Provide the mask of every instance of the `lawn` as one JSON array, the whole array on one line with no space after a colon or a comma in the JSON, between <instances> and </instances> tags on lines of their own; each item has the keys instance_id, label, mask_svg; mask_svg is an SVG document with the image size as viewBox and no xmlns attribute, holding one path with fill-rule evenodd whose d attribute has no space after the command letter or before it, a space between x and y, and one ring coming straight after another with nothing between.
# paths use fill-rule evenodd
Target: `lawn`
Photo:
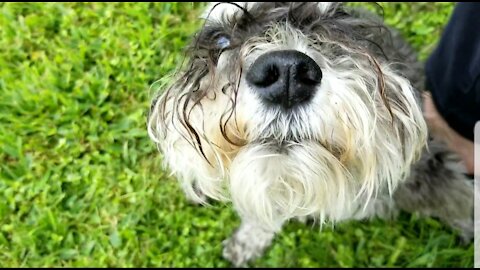
<instances>
[{"instance_id":1,"label":"lawn","mask_svg":"<svg viewBox=\"0 0 480 270\"><path fill-rule=\"evenodd\" d=\"M149 86L170 72L183 60L182 48L202 21L196 20L203 4L181 3L0 3L0 267L226 267L231 266L221 258L221 243L240 222L230 205L216 204L207 208L188 204L175 180L160 168L161 157L146 133L146 118L153 92ZM397 222L380 220L347 222L322 230L298 223L289 223L264 256L251 265L258 267L368 267L384 266L409 267L473 267L473 244L463 246L458 243L457 235L438 221L403 213ZM398 28L425 59L434 47L453 9L453 3L380 3L387 23ZM372 4L361 4L378 12L382 11Z\"/></svg>"}]
</instances>

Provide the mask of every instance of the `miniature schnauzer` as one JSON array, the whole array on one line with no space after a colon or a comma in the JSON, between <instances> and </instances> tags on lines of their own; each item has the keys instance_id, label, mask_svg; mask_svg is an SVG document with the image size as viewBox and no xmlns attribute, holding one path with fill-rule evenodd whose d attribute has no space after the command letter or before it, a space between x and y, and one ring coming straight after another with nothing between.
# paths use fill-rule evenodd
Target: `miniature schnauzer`
<instances>
[{"instance_id":1,"label":"miniature schnauzer","mask_svg":"<svg viewBox=\"0 0 480 270\"><path fill-rule=\"evenodd\" d=\"M424 85L423 64L418 61L415 53L398 32L386 26L381 19L369 12L340 3L296 3L250 3L212 3L203 15L204 25L197 33L188 50L189 64L162 88L153 101L148 121L148 134L162 152L165 165L178 179L188 199L205 205L209 199L231 202L243 223L224 243L223 256L236 266L243 266L263 253L286 221L311 218L320 223L372 217L391 217L403 210L438 218L459 231L467 242L473 235L473 183L465 176L456 156L442 144L428 136L428 129L422 113L420 93Z\"/></svg>"}]
</instances>

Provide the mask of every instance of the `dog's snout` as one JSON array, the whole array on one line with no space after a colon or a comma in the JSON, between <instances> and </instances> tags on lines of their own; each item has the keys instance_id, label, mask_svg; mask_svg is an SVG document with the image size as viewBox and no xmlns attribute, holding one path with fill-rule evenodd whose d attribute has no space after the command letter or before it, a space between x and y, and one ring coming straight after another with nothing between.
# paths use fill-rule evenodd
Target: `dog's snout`
<instances>
[{"instance_id":1,"label":"dog's snout","mask_svg":"<svg viewBox=\"0 0 480 270\"><path fill-rule=\"evenodd\" d=\"M249 84L261 97L265 101L271 104L280 105L287 109L310 100L313 96L322 78L322 72L320 68L314 60L305 54L295 50L283 50L279 51L275 51L263 54L253 63L247 73L246 79Z\"/></svg>"}]
</instances>

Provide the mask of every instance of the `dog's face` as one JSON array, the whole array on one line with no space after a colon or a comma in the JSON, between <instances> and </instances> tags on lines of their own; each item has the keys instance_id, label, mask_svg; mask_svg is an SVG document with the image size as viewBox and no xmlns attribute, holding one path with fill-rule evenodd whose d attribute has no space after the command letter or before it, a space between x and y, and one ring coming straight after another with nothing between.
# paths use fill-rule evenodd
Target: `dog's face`
<instances>
[{"instance_id":1,"label":"dog's face","mask_svg":"<svg viewBox=\"0 0 480 270\"><path fill-rule=\"evenodd\" d=\"M337 220L347 218L357 211L368 207L371 198L380 192L391 192L406 175L426 142L426 127L411 83L395 69L383 45L387 30L381 23L351 13L340 3L220 3L210 5L204 14L205 24L197 33L190 46L188 67L161 91L162 95L153 102L149 122L149 134L158 145L169 168L181 181L184 189L190 197L203 200L202 194L210 198L232 200L235 207L243 217L257 220L266 226L276 226L277 222L296 216L313 215L321 219Z\"/></svg>"}]
</instances>

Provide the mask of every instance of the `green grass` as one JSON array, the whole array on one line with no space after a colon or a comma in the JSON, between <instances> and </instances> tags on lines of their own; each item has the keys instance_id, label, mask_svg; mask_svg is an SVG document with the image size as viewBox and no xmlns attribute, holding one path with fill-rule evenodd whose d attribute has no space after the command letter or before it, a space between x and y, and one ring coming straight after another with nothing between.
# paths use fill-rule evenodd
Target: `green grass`
<instances>
[{"instance_id":1,"label":"green grass","mask_svg":"<svg viewBox=\"0 0 480 270\"><path fill-rule=\"evenodd\" d=\"M191 33L202 24L196 18L202 5L189 3L0 3L0 267L77 267L81 266L114 267L229 267L221 257L221 243L240 222L229 205L216 204L208 209L187 204L175 180L160 168L161 157L146 134L146 116L152 96L150 85L170 72L183 58L182 49ZM288 224L264 257L254 262L253 266L275 267L280 266L317 267L336 266L473 267L473 244L466 246L459 245L455 234L436 220L403 214L397 222L380 220L347 222L321 231L296 223ZM425 59L434 47L453 9L453 3L383 3L386 22L399 28Z\"/></svg>"}]
</instances>

